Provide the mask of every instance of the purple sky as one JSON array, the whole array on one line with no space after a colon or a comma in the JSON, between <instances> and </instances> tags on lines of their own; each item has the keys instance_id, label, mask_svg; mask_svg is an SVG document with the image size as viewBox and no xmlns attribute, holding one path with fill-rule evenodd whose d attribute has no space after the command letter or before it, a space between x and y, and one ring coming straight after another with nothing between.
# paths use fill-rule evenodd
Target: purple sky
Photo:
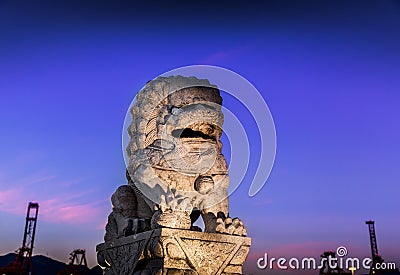
<instances>
[{"instance_id":1,"label":"purple sky","mask_svg":"<svg viewBox=\"0 0 400 275\"><path fill-rule=\"evenodd\" d=\"M0 130L0 254L8 253L21 245L25 213L28 201L38 201L40 205L35 254L44 254L66 262L72 249L83 248L87 250L90 266L95 264L95 244L102 242L105 221L111 208L109 198L117 186L125 183L124 165L121 147L121 138L124 116L137 91L149 80L176 67L200 64L217 65L234 71L245 77L261 92L273 115L277 133L277 152L275 165L266 186L254 197L249 198L247 194L257 163L259 141L254 137L249 173L231 198L231 215L243 219L253 240L252 250L245 269L254 272L257 259L267 252L275 256L318 256L325 250L334 250L341 245L346 246L352 256L369 256L369 239L365 219L375 219L379 250L386 261L400 261L399 179L400 147L400 3L395 1L338 1L297 3L290 1L246 4L240 1L189 5L176 1L137 5L124 2L114 5L107 2L44 2L43 6L28 2L24 4L2 1L0 5ZM227 96L223 103L248 125L249 136L256 135L256 126L249 114L236 100Z\"/></svg>"}]
</instances>

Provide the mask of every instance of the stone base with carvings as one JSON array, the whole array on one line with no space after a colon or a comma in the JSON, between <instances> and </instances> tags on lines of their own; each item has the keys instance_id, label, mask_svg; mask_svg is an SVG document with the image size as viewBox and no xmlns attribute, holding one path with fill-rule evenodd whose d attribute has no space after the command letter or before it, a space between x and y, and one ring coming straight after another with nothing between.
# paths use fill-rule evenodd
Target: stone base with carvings
<instances>
[{"instance_id":1,"label":"stone base with carvings","mask_svg":"<svg viewBox=\"0 0 400 275\"><path fill-rule=\"evenodd\" d=\"M242 267L249 252L251 241L250 237L243 237L230 235L198 232L194 231L176 229L162 228L140 233L134 236L130 236L97 245L96 250L99 265L104 268L104 274L108 275L115 274L127 275L158 274L198 274L202 275L223 274L242 274Z\"/></svg>"}]
</instances>

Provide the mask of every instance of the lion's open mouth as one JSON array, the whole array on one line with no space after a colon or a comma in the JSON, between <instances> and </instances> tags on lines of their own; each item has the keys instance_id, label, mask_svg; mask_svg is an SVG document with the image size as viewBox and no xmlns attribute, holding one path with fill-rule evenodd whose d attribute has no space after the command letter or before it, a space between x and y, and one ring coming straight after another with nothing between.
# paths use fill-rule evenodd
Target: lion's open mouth
<instances>
[{"instance_id":1,"label":"lion's open mouth","mask_svg":"<svg viewBox=\"0 0 400 275\"><path fill-rule=\"evenodd\" d=\"M212 135L205 133L199 130L194 130L190 128L186 128L182 129L177 129L172 131L172 136L176 138L191 138L196 139L200 138L208 140L212 140L215 141L216 139L216 137Z\"/></svg>"},{"instance_id":2,"label":"lion's open mouth","mask_svg":"<svg viewBox=\"0 0 400 275\"><path fill-rule=\"evenodd\" d=\"M194 123L184 128L178 128L171 131L171 135L176 138L183 139L195 140L200 141L215 141L219 140L220 137L222 132L221 128L216 125L209 123Z\"/></svg>"}]
</instances>

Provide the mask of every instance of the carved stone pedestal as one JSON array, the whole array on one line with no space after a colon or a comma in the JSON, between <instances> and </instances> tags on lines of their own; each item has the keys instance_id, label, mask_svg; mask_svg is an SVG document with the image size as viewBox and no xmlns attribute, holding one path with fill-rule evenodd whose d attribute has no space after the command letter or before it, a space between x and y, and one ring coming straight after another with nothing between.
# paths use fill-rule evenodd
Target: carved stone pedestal
<instances>
[{"instance_id":1,"label":"carved stone pedestal","mask_svg":"<svg viewBox=\"0 0 400 275\"><path fill-rule=\"evenodd\" d=\"M205 233L193 231L176 229L161 228L118 239L97 245L96 249L99 265L104 268L104 274L139 275L146 274L198 274L202 275L223 274L242 274L242 267L249 252L251 242L251 238L223 234Z\"/></svg>"}]
</instances>

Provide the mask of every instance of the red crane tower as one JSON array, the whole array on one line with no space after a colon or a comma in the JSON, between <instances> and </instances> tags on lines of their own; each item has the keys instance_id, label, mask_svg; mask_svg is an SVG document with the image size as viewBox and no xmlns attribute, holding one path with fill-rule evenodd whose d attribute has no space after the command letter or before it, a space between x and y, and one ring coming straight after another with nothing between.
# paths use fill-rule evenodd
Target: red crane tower
<instances>
[{"instance_id":1,"label":"red crane tower","mask_svg":"<svg viewBox=\"0 0 400 275\"><path fill-rule=\"evenodd\" d=\"M372 261L372 267L370 270L370 274L376 273L375 272L375 267L377 263L381 264L383 261L382 257L379 255L378 250L376 236L375 232L374 221L370 220L371 221L366 221L367 226L368 224L369 229L370 243L371 247Z\"/></svg>"},{"instance_id":2,"label":"red crane tower","mask_svg":"<svg viewBox=\"0 0 400 275\"><path fill-rule=\"evenodd\" d=\"M371 221L366 221L367 226L368 225L369 229L370 241L372 257L372 265L370 269L370 274L400 274L398 269L397 268L393 270L387 269L378 269L376 265L379 264L380 266L384 262L383 258L379 255L378 251L377 242L374 224L374 221L370 220Z\"/></svg>"},{"instance_id":3,"label":"red crane tower","mask_svg":"<svg viewBox=\"0 0 400 275\"><path fill-rule=\"evenodd\" d=\"M35 236L39 205L39 204L34 202L30 202L28 206L23 240L22 247L18 249L18 253L14 262L3 268L0 268L0 274L9 275L29 275L33 274L32 256L34 245Z\"/></svg>"}]
</instances>

